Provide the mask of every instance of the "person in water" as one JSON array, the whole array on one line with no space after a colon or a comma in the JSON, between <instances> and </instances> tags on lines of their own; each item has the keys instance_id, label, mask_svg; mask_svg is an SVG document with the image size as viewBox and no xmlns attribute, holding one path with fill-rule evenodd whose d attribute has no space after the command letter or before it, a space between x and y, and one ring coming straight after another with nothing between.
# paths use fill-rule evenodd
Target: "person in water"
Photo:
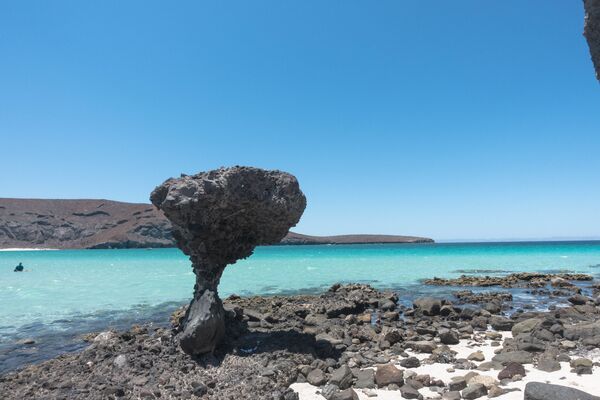
<instances>
[{"instance_id":1,"label":"person in water","mask_svg":"<svg viewBox=\"0 0 600 400\"><path fill-rule=\"evenodd\" d=\"M24 271L24 267L21 262L15 267L14 272L22 272Z\"/></svg>"}]
</instances>

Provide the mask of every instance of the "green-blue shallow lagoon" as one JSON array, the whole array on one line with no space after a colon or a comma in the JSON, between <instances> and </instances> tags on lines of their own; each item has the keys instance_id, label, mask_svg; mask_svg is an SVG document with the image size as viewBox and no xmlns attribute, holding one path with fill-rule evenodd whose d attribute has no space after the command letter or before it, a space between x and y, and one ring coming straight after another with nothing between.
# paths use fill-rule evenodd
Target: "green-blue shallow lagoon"
<instances>
[{"instance_id":1,"label":"green-blue shallow lagoon","mask_svg":"<svg viewBox=\"0 0 600 400\"><path fill-rule=\"evenodd\" d=\"M168 313L191 298L195 278L188 258L178 249L133 249L129 250L85 250L0 252L0 362L14 356L14 351L5 349L21 337L37 337L41 349L45 340L54 344L55 351L69 351L71 347L64 339L87 331L126 326L131 323L148 321L165 322ZM233 293L244 295L260 294L264 295L322 291L335 282L365 282L380 288L392 288L409 293L419 293L421 279L433 277L450 277L473 273L488 274L527 271L551 271L564 270L596 274L600 272L600 242L528 242L524 243L470 243L274 246L257 248L254 255L227 268L221 281L220 294L224 297ZM21 261L27 272L16 273L12 270ZM42 360L46 353L42 352L35 356ZM25 358L31 362L31 355L24 354Z\"/></svg>"}]
</instances>

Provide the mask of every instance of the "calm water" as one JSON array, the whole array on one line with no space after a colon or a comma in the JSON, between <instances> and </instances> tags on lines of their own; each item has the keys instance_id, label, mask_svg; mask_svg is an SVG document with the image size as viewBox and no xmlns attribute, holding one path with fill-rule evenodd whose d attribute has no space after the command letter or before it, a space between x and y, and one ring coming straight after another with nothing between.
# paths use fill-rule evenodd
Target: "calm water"
<instances>
[{"instance_id":1,"label":"calm water","mask_svg":"<svg viewBox=\"0 0 600 400\"><path fill-rule=\"evenodd\" d=\"M164 321L167 314L179 304L188 301L193 290L194 278L188 259L177 249L148 250L77 250L22 252L0 252L0 363L3 357L2 346L24 337L39 337L40 348L45 340L64 351L70 349L63 339L87 331L104 329L108 326L121 327L136 321ZM336 282L366 282L378 287L405 288L407 293L420 290L419 281L433 276L450 277L466 273L503 273L507 271L547 271L564 270L600 274L600 242L543 242L536 243L434 244L311 246L278 246L258 248L253 256L225 269L219 292L224 296L234 293L243 295L312 292L322 290ZM13 273L13 267L21 261L29 272Z\"/></svg>"}]
</instances>

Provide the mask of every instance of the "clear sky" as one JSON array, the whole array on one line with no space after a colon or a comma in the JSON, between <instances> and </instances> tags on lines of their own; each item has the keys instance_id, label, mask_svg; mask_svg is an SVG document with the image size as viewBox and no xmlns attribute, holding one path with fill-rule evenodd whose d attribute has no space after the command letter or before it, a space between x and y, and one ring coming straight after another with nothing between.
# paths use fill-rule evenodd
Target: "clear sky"
<instances>
[{"instance_id":1,"label":"clear sky","mask_svg":"<svg viewBox=\"0 0 600 400\"><path fill-rule=\"evenodd\" d=\"M238 164L281 169L296 174L308 198L308 206L297 231L314 234L385 233L421 235L441 239L600 237L600 92L583 35L582 1L360 1L82 1L39 1L0 2L0 197L101 198L145 203L154 186L171 176Z\"/></svg>"}]
</instances>

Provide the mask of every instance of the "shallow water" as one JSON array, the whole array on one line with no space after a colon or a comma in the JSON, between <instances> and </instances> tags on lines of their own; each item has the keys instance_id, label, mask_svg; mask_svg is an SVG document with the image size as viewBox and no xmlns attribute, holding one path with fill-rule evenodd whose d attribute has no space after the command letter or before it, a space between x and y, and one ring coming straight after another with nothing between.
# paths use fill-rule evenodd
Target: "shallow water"
<instances>
[{"instance_id":1,"label":"shallow water","mask_svg":"<svg viewBox=\"0 0 600 400\"><path fill-rule=\"evenodd\" d=\"M0 362L5 361L9 351L14 356L14 342L20 338L29 337L39 338L37 350L26 350L42 360L53 342L55 349L72 346L71 339L80 333L112 327L125 327L133 322L166 321L166 317L177 305L188 301L193 290L194 276L188 259L177 249L77 250L22 252L0 252ZM408 244L301 246L274 246L257 248L254 255L226 269L220 287L220 295L283 294L318 292L337 282L365 282L377 287L399 289L405 299L422 292L449 292L445 289L422 287L419 280L432 277L453 277L470 273L487 275L520 271L574 271L595 274L600 273L600 242L537 242L530 243ZM13 268L22 261L28 271L14 274Z\"/></svg>"}]
</instances>

